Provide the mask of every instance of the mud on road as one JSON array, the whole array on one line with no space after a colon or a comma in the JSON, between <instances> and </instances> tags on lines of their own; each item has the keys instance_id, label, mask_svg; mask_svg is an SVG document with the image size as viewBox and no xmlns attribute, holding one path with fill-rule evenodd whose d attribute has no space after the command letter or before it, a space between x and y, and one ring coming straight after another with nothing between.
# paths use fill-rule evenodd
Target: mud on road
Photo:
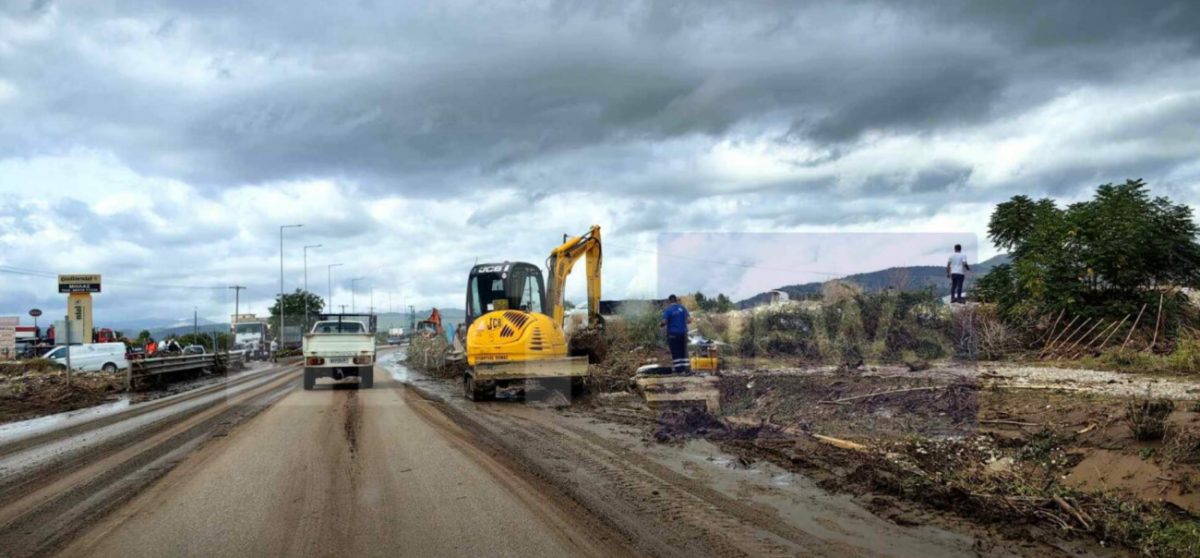
<instances>
[{"instance_id":1,"label":"mud on road","mask_svg":"<svg viewBox=\"0 0 1200 558\"><path fill-rule=\"evenodd\" d=\"M905 527L877 517L847 497L834 495L820 488L810 480L764 462L751 466L704 440L693 439L681 444L662 445L644 437L643 416L629 413L623 421L610 414L602 418L586 405L557 409L514 401L473 403L461 400L447 383L410 377L409 381L443 414L477 439L479 444L548 487L547 494L557 493L587 511L598 522L617 532L638 554L658 556L958 556L974 552L976 540L935 527Z\"/></svg>"},{"instance_id":2,"label":"mud on road","mask_svg":"<svg viewBox=\"0 0 1200 558\"><path fill-rule=\"evenodd\" d=\"M141 405L122 408L109 413L71 417L53 428L6 431L0 441L0 554L7 556L29 556L45 554L61 546L87 525L122 505L141 490L155 482L207 440L227 434L231 428L270 406L292 388L298 375L296 368L282 367Z\"/></svg>"}]
</instances>

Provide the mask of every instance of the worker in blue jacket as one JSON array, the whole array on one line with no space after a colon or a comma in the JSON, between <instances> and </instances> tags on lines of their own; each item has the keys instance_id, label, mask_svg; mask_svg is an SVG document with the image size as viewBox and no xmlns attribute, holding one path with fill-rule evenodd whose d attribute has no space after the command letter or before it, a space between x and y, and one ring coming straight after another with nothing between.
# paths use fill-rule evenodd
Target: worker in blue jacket
<instances>
[{"instance_id":1,"label":"worker in blue jacket","mask_svg":"<svg viewBox=\"0 0 1200 558\"><path fill-rule=\"evenodd\" d=\"M688 324L692 321L686 307L679 303L677 296L673 294L668 297L668 306L663 310L662 319L660 326L666 326L667 342L672 358L672 369L675 374L691 374L690 363L687 353L688 337Z\"/></svg>"}]
</instances>

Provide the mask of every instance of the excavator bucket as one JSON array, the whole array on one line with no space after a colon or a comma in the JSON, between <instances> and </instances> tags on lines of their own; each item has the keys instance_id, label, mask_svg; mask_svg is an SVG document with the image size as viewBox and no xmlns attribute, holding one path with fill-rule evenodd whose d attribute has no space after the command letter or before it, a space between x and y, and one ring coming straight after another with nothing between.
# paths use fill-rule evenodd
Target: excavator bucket
<instances>
[{"instance_id":1,"label":"excavator bucket","mask_svg":"<svg viewBox=\"0 0 1200 558\"><path fill-rule=\"evenodd\" d=\"M721 411L720 380L717 376L706 375L701 376L667 375L655 374L640 374L634 377L635 385L651 409L688 404L702 403L710 414L717 414Z\"/></svg>"}]
</instances>

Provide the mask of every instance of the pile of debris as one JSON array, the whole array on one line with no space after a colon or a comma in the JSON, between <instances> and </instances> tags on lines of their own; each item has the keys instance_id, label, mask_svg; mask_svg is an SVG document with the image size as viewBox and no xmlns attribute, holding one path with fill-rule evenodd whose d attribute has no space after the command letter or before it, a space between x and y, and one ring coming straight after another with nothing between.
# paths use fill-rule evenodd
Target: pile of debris
<instances>
[{"instance_id":1,"label":"pile of debris","mask_svg":"<svg viewBox=\"0 0 1200 558\"><path fill-rule=\"evenodd\" d=\"M466 361L461 351L456 351L444 337L439 335L417 335L412 338L406 352L405 362L407 366L425 373L433 377L451 379L460 377L466 371Z\"/></svg>"},{"instance_id":2,"label":"pile of debris","mask_svg":"<svg viewBox=\"0 0 1200 558\"><path fill-rule=\"evenodd\" d=\"M124 389L126 380L124 372L93 372L73 374L69 386L65 370L60 366L43 358L0 365L0 424L93 406L116 398Z\"/></svg>"}]
</instances>

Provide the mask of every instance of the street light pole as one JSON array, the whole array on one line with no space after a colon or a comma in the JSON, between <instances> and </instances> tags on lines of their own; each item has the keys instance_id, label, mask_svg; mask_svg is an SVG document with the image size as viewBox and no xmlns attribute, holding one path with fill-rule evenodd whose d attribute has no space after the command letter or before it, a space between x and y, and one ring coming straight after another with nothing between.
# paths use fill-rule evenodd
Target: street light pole
<instances>
[{"instance_id":1,"label":"street light pole","mask_svg":"<svg viewBox=\"0 0 1200 558\"><path fill-rule=\"evenodd\" d=\"M355 284L356 282L365 279L365 277L360 277L358 278L353 278L351 281L351 285L352 303L351 305L352 309L352 313L356 313L355 300L356 289Z\"/></svg>"},{"instance_id":2,"label":"street light pole","mask_svg":"<svg viewBox=\"0 0 1200 558\"><path fill-rule=\"evenodd\" d=\"M334 306L332 299L332 268L344 265L341 263L337 263L335 264L328 264L327 268L328 276L328 290L327 307L330 309L331 313Z\"/></svg>"},{"instance_id":3,"label":"street light pole","mask_svg":"<svg viewBox=\"0 0 1200 558\"><path fill-rule=\"evenodd\" d=\"M280 328L277 335L279 340L278 348L283 349L284 337L284 331L286 320L286 313L284 301L285 300L284 281L283 244L283 230L286 228L299 228L303 226L301 223L294 225L280 225L280 292L279 296Z\"/></svg>"},{"instance_id":4,"label":"street light pole","mask_svg":"<svg viewBox=\"0 0 1200 558\"><path fill-rule=\"evenodd\" d=\"M316 245L308 245L304 246L304 299L305 315L304 328L308 327L309 312L308 307L308 298L307 298L309 290L308 288L307 275L308 268L307 263L307 250L311 248L318 248L322 247L321 243Z\"/></svg>"}]
</instances>

